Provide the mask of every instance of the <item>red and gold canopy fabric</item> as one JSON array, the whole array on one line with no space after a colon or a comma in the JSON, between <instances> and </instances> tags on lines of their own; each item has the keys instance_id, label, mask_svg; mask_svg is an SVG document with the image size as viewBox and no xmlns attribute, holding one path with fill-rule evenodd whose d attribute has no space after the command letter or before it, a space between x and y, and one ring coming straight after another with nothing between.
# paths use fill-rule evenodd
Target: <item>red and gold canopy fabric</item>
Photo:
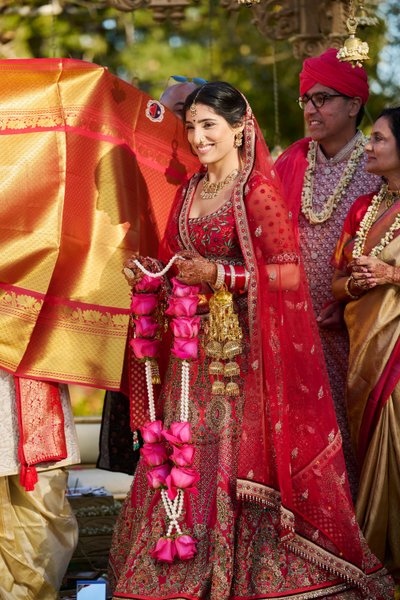
<instances>
[{"instance_id":1,"label":"red and gold canopy fabric","mask_svg":"<svg viewBox=\"0 0 400 600\"><path fill-rule=\"evenodd\" d=\"M169 210L177 188L196 167L196 159L191 155L181 122L156 101L97 65L69 59L0 60L0 187L0 367L21 376L83 384L110 389L120 389L128 322L129 289L121 272L123 260L130 254L154 255L164 230Z\"/></svg>"}]
</instances>

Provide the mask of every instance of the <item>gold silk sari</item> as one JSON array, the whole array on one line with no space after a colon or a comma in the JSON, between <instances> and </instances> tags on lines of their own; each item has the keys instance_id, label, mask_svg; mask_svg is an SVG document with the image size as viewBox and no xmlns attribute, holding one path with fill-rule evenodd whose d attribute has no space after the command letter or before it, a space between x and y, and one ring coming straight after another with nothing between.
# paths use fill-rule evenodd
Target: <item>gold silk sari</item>
<instances>
[{"instance_id":1,"label":"gold silk sari","mask_svg":"<svg viewBox=\"0 0 400 600\"><path fill-rule=\"evenodd\" d=\"M346 399L350 431L360 468L360 485L356 505L357 519L371 549L385 565L395 572L400 573L400 521L399 517L400 495L400 286L387 284L376 286L356 300L347 303L344 315L350 338L350 349ZM365 196L358 199L351 209L344 225L342 236L338 243L333 263L340 271L346 272L347 265L351 261L355 235L360 222L368 207L372 196ZM374 223L369 232L364 251L366 255L381 241L397 214L399 208L395 205L390 208ZM394 238L380 253L377 258L388 264L400 267L400 231L396 230Z\"/></svg>"},{"instance_id":2,"label":"gold silk sari","mask_svg":"<svg viewBox=\"0 0 400 600\"><path fill-rule=\"evenodd\" d=\"M123 260L134 251L148 256L155 253L177 188L197 163L189 150L180 120L158 103L98 65L69 59L0 60L0 166L1 170L0 239L0 367L19 376L44 380L69 382L116 390L120 389L129 315L129 289L121 273Z\"/></svg>"}]
</instances>

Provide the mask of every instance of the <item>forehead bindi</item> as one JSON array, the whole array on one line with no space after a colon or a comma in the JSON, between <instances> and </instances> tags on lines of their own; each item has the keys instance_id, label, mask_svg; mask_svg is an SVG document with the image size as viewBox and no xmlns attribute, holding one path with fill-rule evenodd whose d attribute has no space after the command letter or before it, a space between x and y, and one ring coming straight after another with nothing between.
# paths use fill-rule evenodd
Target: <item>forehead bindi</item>
<instances>
[{"instance_id":1,"label":"forehead bindi","mask_svg":"<svg viewBox=\"0 0 400 600\"><path fill-rule=\"evenodd\" d=\"M200 103L196 103L196 113L197 114L193 115L190 110L190 106L186 113L186 122L189 123L195 123L195 122L199 123L207 121L212 121L216 122L220 118L217 114L212 108Z\"/></svg>"}]
</instances>

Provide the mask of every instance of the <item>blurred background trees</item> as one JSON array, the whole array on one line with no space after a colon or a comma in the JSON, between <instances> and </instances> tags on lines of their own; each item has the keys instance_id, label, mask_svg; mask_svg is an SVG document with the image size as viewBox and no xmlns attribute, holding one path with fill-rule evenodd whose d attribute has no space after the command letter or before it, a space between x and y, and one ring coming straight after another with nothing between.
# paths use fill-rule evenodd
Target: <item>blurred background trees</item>
<instances>
[{"instance_id":1,"label":"blurred background trees","mask_svg":"<svg viewBox=\"0 0 400 600\"><path fill-rule=\"evenodd\" d=\"M122 12L112 8L104 8L104 2L69 1L61 3L56 0L0 0L0 58L53 57L69 57L90 61L109 68L112 72L157 98L165 86L170 75L198 76L211 80L223 79L238 87L248 97L270 146L280 145L284 147L303 134L303 119L296 102L298 95L298 74L301 68L301 60L294 58L291 43L286 40L272 41L263 36L255 26L253 11L243 6L234 11L227 11L222 0L199 0L185 10L185 18L178 24L167 20L162 23L156 22L150 9L139 9L129 12ZM389 0L380 3L376 13L380 17L378 25L360 30L360 37L369 42L371 59L366 66L370 76L372 93L368 108L372 119L385 105L399 102L400 79L396 72L400 57L400 10L397 0ZM366 118L364 128L369 124Z\"/></svg>"}]
</instances>

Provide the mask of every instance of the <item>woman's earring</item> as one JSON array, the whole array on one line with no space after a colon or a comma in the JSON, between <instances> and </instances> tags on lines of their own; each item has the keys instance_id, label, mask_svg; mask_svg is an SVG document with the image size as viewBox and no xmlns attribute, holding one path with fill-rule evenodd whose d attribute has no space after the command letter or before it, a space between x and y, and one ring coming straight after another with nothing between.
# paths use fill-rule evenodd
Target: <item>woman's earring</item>
<instances>
[{"instance_id":1,"label":"woman's earring","mask_svg":"<svg viewBox=\"0 0 400 600\"><path fill-rule=\"evenodd\" d=\"M239 132L235 134L234 139L234 147L237 148L241 147L243 142L243 131L239 131Z\"/></svg>"}]
</instances>

